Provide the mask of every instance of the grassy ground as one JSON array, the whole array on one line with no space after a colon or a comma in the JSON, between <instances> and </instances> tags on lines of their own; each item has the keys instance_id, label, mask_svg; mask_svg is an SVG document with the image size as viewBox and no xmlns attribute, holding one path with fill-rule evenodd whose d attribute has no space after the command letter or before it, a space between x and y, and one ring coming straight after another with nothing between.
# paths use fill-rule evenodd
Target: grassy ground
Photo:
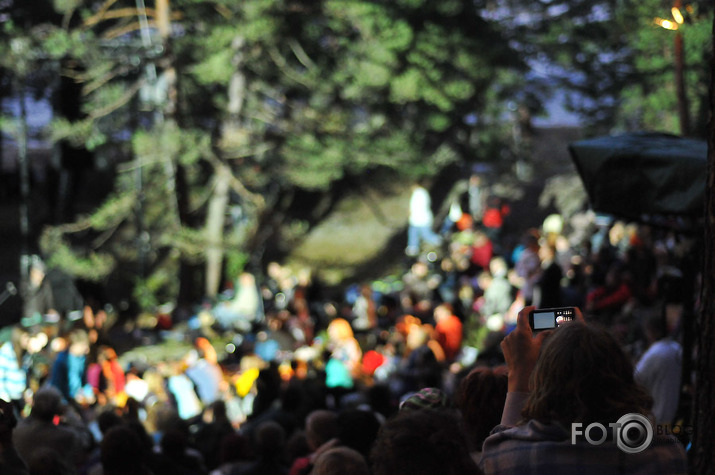
<instances>
[{"instance_id":1,"label":"grassy ground","mask_svg":"<svg viewBox=\"0 0 715 475\"><path fill-rule=\"evenodd\" d=\"M410 188L408 184L395 184L390 189L376 188L363 194L346 197L329 218L316 227L291 255L289 263L293 268L308 267L318 272L326 284L335 285L341 282L380 277L402 269L405 243ZM549 214L563 208L564 204L579 208L583 206L585 195L567 150L568 143L580 138L578 129L568 128L536 129L533 144L533 157L520 173L507 174L496 178L490 184L495 193L510 198L511 212L504 227L509 244L515 244L525 229L541 226L543 219ZM543 194L547 187L558 200ZM446 190L433 190L435 196ZM433 203L433 208L439 207L439 203ZM449 188L452 182L444 184Z\"/></svg>"},{"instance_id":2,"label":"grassy ground","mask_svg":"<svg viewBox=\"0 0 715 475\"><path fill-rule=\"evenodd\" d=\"M389 190L367 190L364 194L350 196L341 201L334 213L327 219L316 227L291 255L288 265L292 267L309 267L319 272L322 279L329 285L335 285L346 279L361 278L368 266L374 271L389 272L390 268L399 263L406 241L406 231L410 190L408 184Z\"/></svg>"},{"instance_id":3,"label":"grassy ground","mask_svg":"<svg viewBox=\"0 0 715 475\"><path fill-rule=\"evenodd\" d=\"M349 196L342 200L330 217L315 227L290 256L289 263L293 268L308 267L319 273L322 280L329 286L372 279L401 272L405 264L404 253L409 197L409 183L382 183L366 189L363 194ZM518 236L522 229L539 225L547 213L556 210L552 202L538 203L547 181L562 174L575 177L575 170L568 155L567 146L569 142L580 138L578 129L536 129L530 171L525 176L509 175L501 176L491 184L501 194L513 197L512 214L508 221L508 230L511 236ZM19 282L20 235L17 203L2 201L0 208L0 290L7 281ZM20 310L21 299L14 297L0 306L0 321L15 321ZM33 205L33 229L39 230L45 212ZM435 201L445 194L441 188L433 190ZM563 186L559 184L556 194L564 195ZM446 180L445 187L451 186L452 181ZM566 202L576 202L567 197Z\"/></svg>"}]
</instances>

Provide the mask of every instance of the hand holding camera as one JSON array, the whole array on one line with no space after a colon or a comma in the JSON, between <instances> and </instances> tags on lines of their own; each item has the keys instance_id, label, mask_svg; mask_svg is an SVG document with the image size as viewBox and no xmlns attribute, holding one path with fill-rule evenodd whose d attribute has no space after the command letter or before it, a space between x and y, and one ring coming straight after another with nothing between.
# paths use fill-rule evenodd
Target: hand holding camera
<instances>
[{"instance_id":1,"label":"hand holding camera","mask_svg":"<svg viewBox=\"0 0 715 475\"><path fill-rule=\"evenodd\" d=\"M558 327L559 325L573 321L577 318L577 313L578 309L574 307L562 307L558 308L553 308L539 309L533 308L529 313L529 325L534 335L546 330L552 330Z\"/></svg>"},{"instance_id":2,"label":"hand holding camera","mask_svg":"<svg viewBox=\"0 0 715 475\"><path fill-rule=\"evenodd\" d=\"M583 317L579 309L575 307L548 309L537 309L531 305L522 309L518 314L516 328L503 339L501 346L508 369L508 391L530 392L529 380L539 356L541 346L550 333L561 324L576 320L583 322Z\"/></svg>"}]
</instances>

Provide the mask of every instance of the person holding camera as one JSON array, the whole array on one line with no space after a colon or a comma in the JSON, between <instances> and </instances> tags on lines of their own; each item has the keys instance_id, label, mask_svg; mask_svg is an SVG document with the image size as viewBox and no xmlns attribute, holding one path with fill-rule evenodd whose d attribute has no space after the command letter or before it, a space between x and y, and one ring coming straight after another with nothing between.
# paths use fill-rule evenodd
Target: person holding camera
<instances>
[{"instance_id":1,"label":"person holding camera","mask_svg":"<svg viewBox=\"0 0 715 475\"><path fill-rule=\"evenodd\" d=\"M526 307L519 312L516 328L501 343L508 370L508 391L501 422L484 442L480 466L485 473L514 473L585 474L687 473L686 455L682 446L671 436L655 436L651 423L645 416L649 416L652 400L646 391L634 381L632 364L613 337L605 329L586 324L580 311L574 308L576 320L558 325L554 316L554 330L534 331L529 316L536 307Z\"/></svg>"}]
</instances>

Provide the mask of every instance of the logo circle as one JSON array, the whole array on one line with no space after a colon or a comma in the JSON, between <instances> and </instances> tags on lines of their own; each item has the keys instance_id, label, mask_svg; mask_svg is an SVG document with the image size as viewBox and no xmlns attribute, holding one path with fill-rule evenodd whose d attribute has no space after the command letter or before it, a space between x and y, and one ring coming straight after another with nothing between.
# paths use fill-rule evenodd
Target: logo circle
<instances>
[{"instance_id":1,"label":"logo circle","mask_svg":"<svg viewBox=\"0 0 715 475\"><path fill-rule=\"evenodd\" d=\"M653 439L653 428L650 421L643 415L635 413L624 414L617 422L616 442L619 449L626 453L634 454L639 453L646 449L651 443Z\"/></svg>"}]
</instances>

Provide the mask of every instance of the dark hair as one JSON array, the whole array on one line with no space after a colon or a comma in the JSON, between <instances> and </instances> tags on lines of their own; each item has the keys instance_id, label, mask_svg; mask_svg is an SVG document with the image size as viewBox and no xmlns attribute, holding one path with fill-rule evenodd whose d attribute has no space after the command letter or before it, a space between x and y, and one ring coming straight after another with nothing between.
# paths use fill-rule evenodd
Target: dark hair
<instances>
[{"instance_id":1,"label":"dark hair","mask_svg":"<svg viewBox=\"0 0 715 475\"><path fill-rule=\"evenodd\" d=\"M369 475L370 471L367 463L364 457L358 452L347 447L338 447L327 450L318 456L311 472L312 475Z\"/></svg>"},{"instance_id":2,"label":"dark hair","mask_svg":"<svg viewBox=\"0 0 715 475\"><path fill-rule=\"evenodd\" d=\"M34 396L31 412L31 416L40 420L47 421L51 421L55 415L59 414L62 410L62 396L58 389L52 386L47 386L38 390Z\"/></svg>"},{"instance_id":3,"label":"dark hair","mask_svg":"<svg viewBox=\"0 0 715 475\"><path fill-rule=\"evenodd\" d=\"M283 453L285 449L286 436L285 431L281 425L274 421L269 420L259 424L254 435L255 441L255 447L256 453L260 456L276 456Z\"/></svg>"},{"instance_id":4,"label":"dark hair","mask_svg":"<svg viewBox=\"0 0 715 475\"><path fill-rule=\"evenodd\" d=\"M104 436L101 445L101 463L106 475L118 474L127 475L137 473L141 473L145 471L143 464L143 449L141 440L135 431L125 425L120 425L110 428Z\"/></svg>"},{"instance_id":5,"label":"dark hair","mask_svg":"<svg viewBox=\"0 0 715 475\"><path fill-rule=\"evenodd\" d=\"M574 422L589 424L595 422L606 424L617 421L625 413L648 414L653 401L646 391L634 381L632 364L614 338L603 328L578 322L560 326L545 343L533 372L531 382L532 390L522 414L526 420L555 421L568 428Z\"/></svg>"},{"instance_id":6,"label":"dark hair","mask_svg":"<svg viewBox=\"0 0 715 475\"><path fill-rule=\"evenodd\" d=\"M480 450L484 441L489 435L492 429L500 423L508 387L507 367L501 366L493 369L488 367L481 367L473 369L461 382L455 397L455 403L460 410L467 429L467 436L473 450Z\"/></svg>"},{"instance_id":7,"label":"dark hair","mask_svg":"<svg viewBox=\"0 0 715 475\"><path fill-rule=\"evenodd\" d=\"M425 409L418 411L401 412L383 425L371 453L373 475L430 474L455 475L481 473L470 456L463 428L457 415L451 410L438 410Z\"/></svg>"},{"instance_id":8,"label":"dark hair","mask_svg":"<svg viewBox=\"0 0 715 475\"><path fill-rule=\"evenodd\" d=\"M245 460L249 458L249 445L248 438L244 435L237 432L232 432L225 435L221 441L220 446L220 454L219 459L221 463L227 463L241 460Z\"/></svg>"},{"instance_id":9,"label":"dark hair","mask_svg":"<svg viewBox=\"0 0 715 475\"><path fill-rule=\"evenodd\" d=\"M210 407L213 413L214 420L227 420L227 408L225 402L222 400L217 400L211 403L209 407Z\"/></svg>"},{"instance_id":10,"label":"dark hair","mask_svg":"<svg viewBox=\"0 0 715 475\"><path fill-rule=\"evenodd\" d=\"M338 421L338 417L336 413L328 410L319 409L312 412L306 417L305 430L308 443L314 451L321 445L338 435L339 431Z\"/></svg>"},{"instance_id":11,"label":"dark hair","mask_svg":"<svg viewBox=\"0 0 715 475\"><path fill-rule=\"evenodd\" d=\"M122 424L122 418L116 413L114 408L110 408L99 413L96 419L100 432L104 434L111 428Z\"/></svg>"},{"instance_id":12,"label":"dark hair","mask_svg":"<svg viewBox=\"0 0 715 475\"><path fill-rule=\"evenodd\" d=\"M643 321L643 329L656 341L668 335L664 306L660 312L652 311L646 314Z\"/></svg>"},{"instance_id":13,"label":"dark hair","mask_svg":"<svg viewBox=\"0 0 715 475\"><path fill-rule=\"evenodd\" d=\"M338 437L342 444L357 451L367 458L371 448L377 436L380 427L380 423L373 412L357 409L349 409L340 413L338 417Z\"/></svg>"}]
</instances>

